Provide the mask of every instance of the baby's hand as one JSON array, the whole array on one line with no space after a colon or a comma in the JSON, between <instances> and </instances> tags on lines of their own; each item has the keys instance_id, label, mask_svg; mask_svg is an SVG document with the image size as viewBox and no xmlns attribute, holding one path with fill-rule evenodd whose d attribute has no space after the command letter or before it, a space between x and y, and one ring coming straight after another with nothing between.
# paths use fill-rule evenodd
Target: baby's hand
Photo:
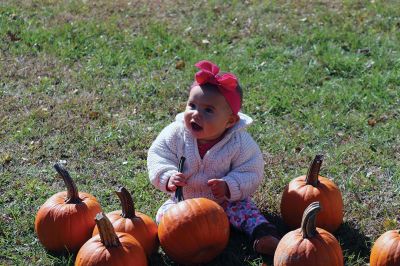
<instances>
[{"instance_id":1,"label":"baby's hand","mask_svg":"<svg viewBox=\"0 0 400 266\"><path fill-rule=\"evenodd\" d=\"M179 172L170 177L167 184L167 190L170 191L176 191L178 185L179 186L186 186L187 184L186 177L183 173L179 173Z\"/></svg>"},{"instance_id":2,"label":"baby's hand","mask_svg":"<svg viewBox=\"0 0 400 266\"><path fill-rule=\"evenodd\" d=\"M229 188L226 182L222 179L210 179L209 181L208 179L207 185L210 187L213 194L217 199L224 199L225 197L225 196L229 198L230 197L230 193Z\"/></svg>"}]
</instances>

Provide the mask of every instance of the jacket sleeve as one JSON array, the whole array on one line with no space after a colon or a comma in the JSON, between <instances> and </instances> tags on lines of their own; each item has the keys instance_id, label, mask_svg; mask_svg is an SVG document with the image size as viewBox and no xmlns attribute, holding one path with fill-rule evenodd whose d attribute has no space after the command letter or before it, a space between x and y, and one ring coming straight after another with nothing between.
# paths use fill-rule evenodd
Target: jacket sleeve
<instances>
[{"instance_id":1,"label":"jacket sleeve","mask_svg":"<svg viewBox=\"0 0 400 266\"><path fill-rule=\"evenodd\" d=\"M239 138L240 146L238 154L233 158L231 170L223 179L226 181L230 191L230 196L229 201L238 201L250 196L255 192L263 180L264 164L262 154L256 142L252 138L248 132L243 132Z\"/></svg>"},{"instance_id":2,"label":"jacket sleeve","mask_svg":"<svg viewBox=\"0 0 400 266\"><path fill-rule=\"evenodd\" d=\"M147 165L149 176L150 182L158 189L165 192L170 193L170 191L167 191L166 186L169 179L172 175L178 172L178 154L177 146L179 141L180 131L179 127L178 122L174 122L166 127L161 132L152 144L148 151L147 161Z\"/></svg>"}]
</instances>

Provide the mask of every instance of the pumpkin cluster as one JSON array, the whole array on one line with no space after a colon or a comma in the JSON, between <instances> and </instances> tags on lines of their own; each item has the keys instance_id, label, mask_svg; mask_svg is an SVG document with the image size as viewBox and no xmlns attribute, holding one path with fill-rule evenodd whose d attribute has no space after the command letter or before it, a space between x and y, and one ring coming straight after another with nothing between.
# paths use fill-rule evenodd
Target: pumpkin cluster
<instances>
[{"instance_id":1,"label":"pumpkin cluster","mask_svg":"<svg viewBox=\"0 0 400 266\"><path fill-rule=\"evenodd\" d=\"M167 254L178 263L189 265L209 262L219 254L227 245L229 238L229 221L222 207L208 199L202 198L183 200L164 214L159 226L148 216L135 210L134 203L131 195L123 186L116 191L121 203L121 209L104 214L96 198L88 193L78 192L76 185L67 170L57 163L54 168L63 179L68 191L58 193L49 198L40 208L35 218L35 230L42 245L49 251L56 254L68 252L77 253L74 265L148 265L147 257L158 250L160 244Z\"/></svg>"},{"instance_id":2,"label":"pumpkin cluster","mask_svg":"<svg viewBox=\"0 0 400 266\"><path fill-rule=\"evenodd\" d=\"M323 155L317 155L314 159L309 168L307 175L300 176L290 181L283 191L280 205L282 218L285 224L292 230L283 237L279 243L274 256L274 266L312 265L343 265L343 257L341 248L336 238L331 234L339 228L343 220L343 202L341 192L334 182L327 178L319 175L320 168L323 160ZM400 266L400 230L391 230L381 235L376 241L372 248L370 256L370 266Z\"/></svg>"},{"instance_id":3,"label":"pumpkin cluster","mask_svg":"<svg viewBox=\"0 0 400 266\"><path fill-rule=\"evenodd\" d=\"M121 204L121 209L104 214L100 205L96 198L88 193L78 191L77 187L70 175L61 165L57 164L53 166L63 180L67 189L52 196L40 207L35 220L35 230L39 240L48 251L57 254L66 252L77 253L75 265L148 265L147 258L161 246L167 255L177 263L185 265L196 265L209 262L224 250L229 240L230 230L228 218L222 207L213 201L205 198L184 199L181 188L176 191L177 204L166 211L158 225L146 214L136 211L131 194L123 186L116 191ZM300 176L290 181L283 191L280 205L283 221L291 230L280 241L275 252L274 266L297 266L306 265L343 266L343 254L339 243L333 235L343 221L343 202L341 192L334 182L318 174L324 157L318 154L312 162L306 175ZM391 230L381 235L371 249L370 266L400 266L400 230ZM182 172L184 157L179 167Z\"/></svg>"},{"instance_id":4,"label":"pumpkin cluster","mask_svg":"<svg viewBox=\"0 0 400 266\"><path fill-rule=\"evenodd\" d=\"M135 210L131 194L123 187L116 192L121 202L122 209L104 214L100 205L95 197L85 192L78 192L76 185L67 170L57 163L54 167L64 181L67 191L57 193L51 197L42 205L37 213L35 221L35 230L39 240L44 247L52 253L59 254L67 252L72 253L77 253L75 265L147 265L147 257L157 250L159 245L158 238L158 228L155 222L148 216Z\"/></svg>"}]
</instances>

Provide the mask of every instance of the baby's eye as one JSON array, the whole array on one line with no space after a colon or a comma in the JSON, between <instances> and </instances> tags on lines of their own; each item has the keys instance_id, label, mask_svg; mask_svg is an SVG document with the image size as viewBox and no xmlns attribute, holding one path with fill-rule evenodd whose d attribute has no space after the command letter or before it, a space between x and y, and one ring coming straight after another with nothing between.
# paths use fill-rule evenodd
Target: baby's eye
<instances>
[{"instance_id":1,"label":"baby's eye","mask_svg":"<svg viewBox=\"0 0 400 266\"><path fill-rule=\"evenodd\" d=\"M208 113L212 114L214 112L213 109L209 108L205 108L205 112Z\"/></svg>"},{"instance_id":2,"label":"baby's eye","mask_svg":"<svg viewBox=\"0 0 400 266\"><path fill-rule=\"evenodd\" d=\"M194 109L196 107L195 104L191 103L187 103L189 104L187 105L190 109Z\"/></svg>"}]
</instances>

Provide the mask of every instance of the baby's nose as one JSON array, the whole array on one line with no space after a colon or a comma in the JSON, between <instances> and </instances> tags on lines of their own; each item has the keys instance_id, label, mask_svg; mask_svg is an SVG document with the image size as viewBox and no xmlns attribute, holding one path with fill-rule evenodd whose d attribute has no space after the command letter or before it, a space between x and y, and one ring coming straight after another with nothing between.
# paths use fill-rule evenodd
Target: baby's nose
<instances>
[{"instance_id":1,"label":"baby's nose","mask_svg":"<svg viewBox=\"0 0 400 266\"><path fill-rule=\"evenodd\" d=\"M197 110L193 110L193 117L199 117L200 115L200 114L199 110L195 109Z\"/></svg>"}]
</instances>

